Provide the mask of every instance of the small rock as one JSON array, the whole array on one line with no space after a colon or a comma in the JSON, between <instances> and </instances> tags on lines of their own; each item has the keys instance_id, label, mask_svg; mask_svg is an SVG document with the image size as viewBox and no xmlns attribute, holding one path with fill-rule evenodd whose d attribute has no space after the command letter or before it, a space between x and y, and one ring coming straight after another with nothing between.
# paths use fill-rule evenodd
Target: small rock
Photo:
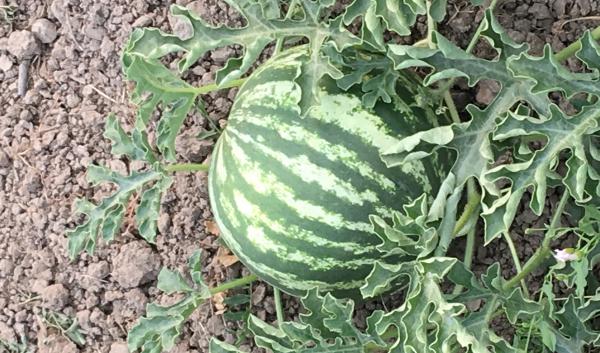
<instances>
[{"instance_id":1,"label":"small rock","mask_svg":"<svg viewBox=\"0 0 600 353\"><path fill-rule=\"evenodd\" d=\"M4 341L5 342L15 342L16 340L16 336L13 329L5 323L1 321L0 322L0 340Z\"/></svg>"},{"instance_id":2,"label":"small rock","mask_svg":"<svg viewBox=\"0 0 600 353\"><path fill-rule=\"evenodd\" d=\"M225 63L226 60L234 54L234 53L233 49L227 47L223 47L213 51L211 54L211 57L214 63L219 65Z\"/></svg>"},{"instance_id":3,"label":"small rock","mask_svg":"<svg viewBox=\"0 0 600 353\"><path fill-rule=\"evenodd\" d=\"M108 163L111 170L113 170L120 174L125 175L129 174L128 173L128 169L126 164L121 160L117 159L113 159Z\"/></svg>"},{"instance_id":4,"label":"small rock","mask_svg":"<svg viewBox=\"0 0 600 353\"><path fill-rule=\"evenodd\" d=\"M4 259L0 260L0 278L7 277L9 277L12 273L14 269L14 265L13 262L7 259ZM0 151L0 163L2 158L2 154L5 152ZM0 165L0 166L4 166L2 164L1 162ZM4 165L5 168L7 166L5 165Z\"/></svg>"},{"instance_id":5,"label":"small rock","mask_svg":"<svg viewBox=\"0 0 600 353\"><path fill-rule=\"evenodd\" d=\"M68 302L69 298L69 291L61 284L55 284L47 287L42 290L40 294L45 305L49 308L55 310L60 310L65 307Z\"/></svg>"},{"instance_id":6,"label":"small rock","mask_svg":"<svg viewBox=\"0 0 600 353\"><path fill-rule=\"evenodd\" d=\"M20 59L29 59L40 52L40 47L35 37L31 32L23 30L24 31L15 31L11 33L8 42L8 46L7 50L13 55Z\"/></svg>"},{"instance_id":7,"label":"small rock","mask_svg":"<svg viewBox=\"0 0 600 353\"><path fill-rule=\"evenodd\" d=\"M104 38L106 32L104 28L99 26L94 26L93 24L89 24L84 27L84 33L86 37L100 41Z\"/></svg>"},{"instance_id":8,"label":"small rock","mask_svg":"<svg viewBox=\"0 0 600 353\"><path fill-rule=\"evenodd\" d=\"M476 102L486 105L490 104L493 101L500 89L500 85L496 81L490 80L483 80L478 83L478 88L476 96Z\"/></svg>"},{"instance_id":9,"label":"small rock","mask_svg":"<svg viewBox=\"0 0 600 353\"><path fill-rule=\"evenodd\" d=\"M88 310L83 310L78 312L77 311L76 317L77 321L81 328L85 329L89 329L90 325L90 316L91 312Z\"/></svg>"},{"instance_id":10,"label":"small rock","mask_svg":"<svg viewBox=\"0 0 600 353\"><path fill-rule=\"evenodd\" d=\"M32 26L31 30L37 39L41 42L45 44L52 43L56 39L57 35L57 29L55 24L47 19L41 18L35 21Z\"/></svg>"},{"instance_id":11,"label":"small rock","mask_svg":"<svg viewBox=\"0 0 600 353\"><path fill-rule=\"evenodd\" d=\"M529 13L535 16L536 19L543 19L552 18L551 12L550 11L546 5L541 3L534 3L528 10Z\"/></svg>"},{"instance_id":12,"label":"small rock","mask_svg":"<svg viewBox=\"0 0 600 353\"><path fill-rule=\"evenodd\" d=\"M199 163L203 162L213 149L214 141L208 139L202 140L196 138L201 131L197 129L191 129L177 136L176 141L176 150L184 156L189 162Z\"/></svg>"},{"instance_id":13,"label":"small rock","mask_svg":"<svg viewBox=\"0 0 600 353\"><path fill-rule=\"evenodd\" d=\"M65 0L53 0L50 6L50 12L54 18L55 18L62 23L66 18L66 14L68 6L65 2L67 1Z\"/></svg>"},{"instance_id":14,"label":"small rock","mask_svg":"<svg viewBox=\"0 0 600 353\"><path fill-rule=\"evenodd\" d=\"M592 9L590 0L577 0L577 5L579 8L581 16L586 16L590 13Z\"/></svg>"},{"instance_id":15,"label":"small rock","mask_svg":"<svg viewBox=\"0 0 600 353\"><path fill-rule=\"evenodd\" d=\"M34 279L34 280L30 282L30 291L34 293L40 293L47 287L49 282L47 280L43 279Z\"/></svg>"},{"instance_id":16,"label":"small rock","mask_svg":"<svg viewBox=\"0 0 600 353\"><path fill-rule=\"evenodd\" d=\"M553 4L553 7L554 11L559 18L564 16L566 14L567 0L555 0Z\"/></svg>"},{"instance_id":17,"label":"small rock","mask_svg":"<svg viewBox=\"0 0 600 353\"><path fill-rule=\"evenodd\" d=\"M74 94L69 94L66 98L66 102L68 107L73 108L77 107L81 101L81 99L78 95Z\"/></svg>"},{"instance_id":18,"label":"small rock","mask_svg":"<svg viewBox=\"0 0 600 353\"><path fill-rule=\"evenodd\" d=\"M153 20L151 15L149 14L145 14L135 20L132 25L133 28L140 27L146 27L151 25Z\"/></svg>"},{"instance_id":19,"label":"small rock","mask_svg":"<svg viewBox=\"0 0 600 353\"><path fill-rule=\"evenodd\" d=\"M115 258L113 262L113 269L112 276L119 284L123 288L133 288L147 283L155 279L160 265L160 259L145 243L137 241L126 244L121 248L119 253Z\"/></svg>"},{"instance_id":20,"label":"small rock","mask_svg":"<svg viewBox=\"0 0 600 353\"><path fill-rule=\"evenodd\" d=\"M13 66L13 63L11 59L6 55L0 55L0 70L4 72L6 72L10 70Z\"/></svg>"},{"instance_id":21,"label":"small rock","mask_svg":"<svg viewBox=\"0 0 600 353\"><path fill-rule=\"evenodd\" d=\"M126 343L113 343L110 348L110 349L109 353L129 353L128 348Z\"/></svg>"},{"instance_id":22,"label":"small rock","mask_svg":"<svg viewBox=\"0 0 600 353\"><path fill-rule=\"evenodd\" d=\"M222 317L217 315L214 315L209 318L206 326L208 331L212 334L217 335L221 335L225 332L225 328Z\"/></svg>"},{"instance_id":23,"label":"small rock","mask_svg":"<svg viewBox=\"0 0 600 353\"><path fill-rule=\"evenodd\" d=\"M187 8L198 16L202 18L206 19L210 17L210 12L207 3L204 1L193 1L186 5L186 9Z\"/></svg>"},{"instance_id":24,"label":"small rock","mask_svg":"<svg viewBox=\"0 0 600 353\"><path fill-rule=\"evenodd\" d=\"M252 302L254 305L258 305L261 301L262 302L265 297L266 289L265 285L261 284L256 287L252 294Z\"/></svg>"},{"instance_id":25,"label":"small rock","mask_svg":"<svg viewBox=\"0 0 600 353\"><path fill-rule=\"evenodd\" d=\"M79 352L79 351L76 345L62 335L52 335L43 339L38 339L38 353L75 353Z\"/></svg>"},{"instance_id":26,"label":"small rock","mask_svg":"<svg viewBox=\"0 0 600 353\"><path fill-rule=\"evenodd\" d=\"M107 277L110 273L110 267L107 261L101 261L99 262L90 264L88 268L87 274L92 277L99 279L103 279Z\"/></svg>"},{"instance_id":27,"label":"small rock","mask_svg":"<svg viewBox=\"0 0 600 353\"><path fill-rule=\"evenodd\" d=\"M166 212L161 212L158 219L157 224L158 229L161 234L168 234L171 224L171 220L169 214Z\"/></svg>"}]
</instances>

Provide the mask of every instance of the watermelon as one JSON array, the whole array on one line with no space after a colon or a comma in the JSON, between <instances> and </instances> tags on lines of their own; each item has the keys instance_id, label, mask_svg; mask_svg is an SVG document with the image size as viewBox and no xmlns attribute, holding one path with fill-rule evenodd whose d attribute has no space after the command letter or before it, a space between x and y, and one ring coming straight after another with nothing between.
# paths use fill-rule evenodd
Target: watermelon
<instances>
[{"instance_id":1,"label":"watermelon","mask_svg":"<svg viewBox=\"0 0 600 353\"><path fill-rule=\"evenodd\" d=\"M373 231L368 215L374 214L384 218L390 218L393 212L424 193L430 193L439 186L441 168L433 163L428 165L419 162L389 169L380 159L381 148L414 131L427 120L423 110L415 105L408 112L404 103L379 104L370 110L364 108L359 95L338 90L333 84L325 82L319 96L320 103L303 116L300 111L301 89L297 82L308 59L307 51L301 48L287 51L271 59L255 71L242 86L232 107L227 126L215 146L209 174L209 190L212 209L223 240L243 264L265 281L293 295L301 295L313 287L347 296L357 293L376 260L396 263L399 258L381 252L376 248L382 241Z\"/></svg>"}]
</instances>

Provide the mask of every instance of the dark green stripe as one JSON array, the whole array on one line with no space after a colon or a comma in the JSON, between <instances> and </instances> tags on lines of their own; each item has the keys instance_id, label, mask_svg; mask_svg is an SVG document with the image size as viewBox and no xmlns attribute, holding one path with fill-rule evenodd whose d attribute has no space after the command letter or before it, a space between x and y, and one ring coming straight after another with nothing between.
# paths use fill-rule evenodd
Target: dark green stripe
<instances>
[{"instance_id":1,"label":"dark green stripe","mask_svg":"<svg viewBox=\"0 0 600 353\"><path fill-rule=\"evenodd\" d=\"M320 270L315 270L309 264L299 263L286 258L279 258L277 253L265 254L248 240L246 231L251 225L241 213L235 214L226 214L227 218L218 220L228 229L232 232L233 240L239 244L244 251L244 255L266 266L285 273L294 273L308 280L314 280L328 282L350 281L363 278L370 272L370 265L354 270L348 270L337 268L328 271ZM286 217L290 210L285 204L276 199L261 195L254 191L246 182L235 177L230 180L226 180L224 185L212 185L219 197L233 202L235 190L239 191L250 201L257 201L263 211L276 219L280 217L286 222L297 225L306 229L303 224L297 223L295 217ZM308 253L317 258L322 257L328 257L338 259L342 265L345 261L362 258L376 258L375 254L367 254L359 257L350 252L341 251L337 249L325 248L321 246L314 246L304 241L279 235L265 228L265 236L272 239L277 243L283 244L291 249L298 249ZM220 200L215 201L219 214L224 215L226 211L221 207ZM241 224L240 228L236 228L228 221L234 217ZM228 172L235 166L225 162ZM360 234L370 237L378 237L374 234ZM272 207L263 207L272 201ZM328 228L319 223L320 228ZM346 232L346 234L351 233L355 234L360 232ZM234 185L231 180L237 180ZM302 221L307 224L306 220L298 219Z\"/></svg>"},{"instance_id":2,"label":"dark green stripe","mask_svg":"<svg viewBox=\"0 0 600 353\"><path fill-rule=\"evenodd\" d=\"M236 189L250 201L254 204L259 206L263 212L267 214L273 219L279 220L282 224L292 224L318 235L322 238L334 242L353 242L365 246L380 244L379 243L377 236L371 233L365 233L358 231L354 231L343 228L339 229L335 228L329 224L301 217L284 201L276 198L274 194L268 195L263 195L254 190L254 186L247 182L243 174L237 174L240 170L241 166L227 156L224 160L228 175L228 180L225 188ZM313 199L306 197L308 190L306 193L302 191L300 196L305 200L329 210L328 203L315 203ZM368 223L368 213L362 215L362 219L354 220ZM296 245L306 247L308 243L296 244ZM315 248L316 252L321 249ZM343 219L350 220L348 217Z\"/></svg>"},{"instance_id":3,"label":"dark green stripe","mask_svg":"<svg viewBox=\"0 0 600 353\"><path fill-rule=\"evenodd\" d=\"M363 176L342 162L332 162L322 153L313 150L306 145L285 140L279 136L278 132L268 128L261 128L240 119L233 125L237 130L255 137L260 133L266 140L270 148L286 153L295 150L297 155L305 154L316 164L333 171L342 180L348 181L357 189L362 190L371 189L379 196L381 203L393 209L397 209L408 201L421 195L424 189L423 185L412 175L403 173L400 168L387 168L380 158L378 147L366 144L359 136L352 134L335 124L312 118L301 118L297 116L291 116L292 112L283 109L275 110L267 107L253 106L246 109L256 115L272 115L282 117L282 125L287 123L302 127L308 131L319 132L319 137L333 145L340 145L355 153L358 160L367 165L375 172L384 176L395 183L396 189L394 193L384 190L376 183ZM263 152L258 152L261 156Z\"/></svg>"}]
</instances>

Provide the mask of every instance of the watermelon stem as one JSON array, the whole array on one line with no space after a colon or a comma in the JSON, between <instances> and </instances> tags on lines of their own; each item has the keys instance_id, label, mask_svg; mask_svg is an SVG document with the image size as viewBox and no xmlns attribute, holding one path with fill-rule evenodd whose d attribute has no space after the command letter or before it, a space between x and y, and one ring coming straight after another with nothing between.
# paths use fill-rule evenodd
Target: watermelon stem
<instances>
[{"instance_id":1,"label":"watermelon stem","mask_svg":"<svg viewBox=\"0 0 600 353\"><path fill-rule=\"evenodd\" d=\"M190 163L180 163L176 164L172 164L164 166L164 169L169 172L183 172L204 171L208 171L209 169L209 165L204 164Z\"/></svg>"},{"instance_id":2,"label":"watermelon stem","mask_svg":"<svg viewBox=\"0 0 600 353\"><path fill-rule=\"evenodd\" d=\"M227 282L216 287L210 289L210 293L214 295L215 294L246 285L251 283L257 280L258 278L256 275L252 274L251 275L245 276L238 279Z\"/></svg>"},{"instance_id":3,"label":"watermelon stem","mask_svg":"<svg viewBox=\"0 0 600 353\"><path fill-rule=\"evenodd\" d=\"M283 307L281 298L281 294L280 290L276 287L273 287L274 291L274 297L278 326L281 328L282 323L284 322L283 311Z\"/></svg>"},{"instance_id":4,"label":"watermelon stem","mask_svg":"<svg viewBox=\"0 0 600 353\"><path fill-rule=\"evenodd\" d=\"M580 39L560 51L553 56L559 62L563 62L574 55L580 50L582 46L581 39ZM594 40L600 40L600 26L591 31L591 35Z\"/></svg>"},{"instance_id":5,"label":"watermelon stem","mask_svg":"<svg viewBox=\"0 0 600 353\"><path fill-rule=\"evenodd\" d=\"M203 94L207 94L218 90L232 88L241 86L247 79L243 78L241 79L234 80L220 84L215 83L193 88L193 93L198 95Z\"/></svg>"},{"instance_id":6,"label":"watermelon stem","mask_svg":"<svg viewBox=\"0 0 600 353\"><path fill-rule=\"evenodd\" d=\"M555 238L563 211L569 198L569 194L568 190L565 190L559 203L555 210L548 230L544 238L540 247L536 251L531 258L527 261L522 270L509 280L503 284L503 289L509 289L517 285L530 273L539 267L551 253L550 245L552 240Z\"/></svg>"},{"instance_id":7,"label":"watermelon stem","mask_svg":"<svg viewBox=\"0 0 600 353\"><path fill-rule=\"evenodd\" d=\"M463 212L457 221L453 231L453 237L457 235L468 223L472 215L479 210L480 195L471 184L468 189L468 199L467 203L464 208Z\"/></svg>"}]
</instances>

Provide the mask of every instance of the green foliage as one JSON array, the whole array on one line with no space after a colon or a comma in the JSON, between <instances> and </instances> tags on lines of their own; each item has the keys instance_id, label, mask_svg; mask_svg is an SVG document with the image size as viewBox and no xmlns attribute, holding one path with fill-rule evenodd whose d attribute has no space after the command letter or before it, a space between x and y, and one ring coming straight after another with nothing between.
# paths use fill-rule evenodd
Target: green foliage
<instances>
[{"instance_id":1,"label":"green foliage","mask_svg":"<svg viewBox=\"0 0 600 353\"><path fill-rule=\"evenodd\" d=\"M91 166L88 171L88 179L93 186L105 182L117 185L118 190L97 204L84 200L77 200L75 212L87 215L86 221L69 232L69 256L73 258L82 251L93 252L99 237L108 242L112 240L122 224L129 202L134 195L141 193L135 220L141 236L153 244L156 236L156 223L162 193L169 188L171 180L164 168L164 163L176 161L175 139L186 117L196 109L203 110L203 103L198 97L215 89L241 85L239 78L247 72L269 43L305 38L309 40L310 56L302 68L304 75L299 76L296 83L301 87L300 107L304 113L318 103L318 94L323 76L343 80L338 84L345 89L361 83L364 93L363 101L371 108L379 98L390 103L397 82L402 82L402 77L394 71L390 61L385 58L385 48L378 46L379 52L369 52L378 59L361 69L358 76L350 72L361 64L348 53L342 56L342 52L355 50L365 42L345 29L344 21L350 21L358 15L351 12L366 4L379 23L376 29L368 29L371 38L377 37L376 43L383 43L383 30L388 28L402 34L415 22L416 14L424 14L425 4L423 0L398 4L375 1L358 1L340 16L330 16L334 1L326 0L297 2L289 16L281 13L279 1L229 0L229 4L245 19L246 24L242 27L213 26L184 7L173 5L170 12L189 30L189 37L183 38L151 28L137 29L130 36L122 56L123 71L127 79L136 82L131 101L139 107L132 132L126 133L114 116L108 116L104 136L112 141L114 154L150 164L148 170L124 176L102 167ZM217 73L216 84L203 87L193 87L180 77L180 73L188 69L210 50L234 44L244 47L243 57L229 59L223 68ZM172 53L183 53L177 65L179 73L175 72L162 63L161 59ZM148 141L148 130L158 114L154 147ZM384 87L378 84L380 76L388 82ZM436 8L442 10L444 1L436 1ZM390 4L395 11L389 12L381 10ZM362 82L368 74L374 78Z\"/></svg>"},{"instance_id":2,"label":"green foliage","mask_svg":"<svg viewBox=\"0 0 600 353\"><path fill-rule=\"evenodd\" d=\"M27 339L24 335L20 338L20 342L8 342L2 339L0 339L0 353L26 353L30 352L29 348L28 347Z\"/></svg>"},{"instance_id":3,"label":"green foliage","mask_svg":"<svg viewBox=\"0 0 600 353\"><path fill-rule=\"evenodd\" d=\"M445 17L446 0L355 0L340 11L333 0L284 1L274 0L225 0L244 19L242 27L214 26L185 8L174 4L170 12L186 30L183 38L154 29L135 29L121 57L125 76L136 84L131 100L139 107L132 131L126 131L113 115L107 118L105 137L112 141L112 153L147 166L124 176L101 166L90 166L87 176L91 185L112 184L115 190L97 204L78 199L75 211L86 216L85 222L69 232L69 255L72 259L81 251L93 252L99 239L111 241L124 223L135 222L140 235L152 244L156 239L161 196L171 185L170 172L185 167L166 164L176 160L175 139L189 114L206 114L201 96L214 90L240 86L268 46L274 43L276 53L301 43L305 43L305 57L298 65L259 67L260 85L284 81L292 88L283 105L270 95L259 111L263 114L269 109L295 113L292 124L308 120L324 101L322 90L347 91L362 106L351 113L380 112L390 105L403 130L367 142L384 150L380 158L389 166L413 173L416 160L431 163L418 177L443 177L440 186L407 204L369 216L378 244L369 244L382 258L370 259L358 283L363 298L374 298L400 288L405 295L401 306L371 313L364 331L353 324L354 302L313 288L301 299L305 311L296 322L280 322L277 328L251 314L250 294L226 298L228 305L242 309L227 313L228 320L243 320L246 324L235 346L213 339L210 344L211 353L241 352L236 346L249 332L258 346L274 352L475 352L581 352L600 343L597 319L600 315L600 281L592 271L600 261L600 140L600 58L599 29L586 32L573 53L589 69L584 73L572 73L560 63L568 54L554 55L548 45L541 56L529 55L529 46L513 42L488 9L478 32L497 51L493 59L481 59L462 49L431 28L429 47L390 44L386 32L409 36L418 15L439 22ZM566 193L550 226L540 230L546 232L541 246L521 270L523 276L542 266L547 270L541 290L531 295L515 285L521 278L503 279L499 263L492 263L481 277L468 270L472 254L466 253L464 262L445 255L449 243L457 236L472 237L480 218L484 225L484 246L509 231L525 197L530 194L529 208L540 217L547 208L551 188ZM209 289L201 279L199 252L189 260L191 283L179 273L163 269L158 276L158 287L166 294L177 294L177 301L168 307L149 303L146 314L128 334L129 350L153 353L171 349L192 312L214 293L230 288L237 283ZM226 46L241 46L242 56L228 60L211 86L194 87L181 77L209 51ZM489 106L468 105L461 122L447 91L458 78L473 86L490 79L500 84L500 90ZM573 249L555 249L572 256L566 261L559 256L550 258L552 241L569 234L577 238ZM75 342L83 340L75 322L56 315L54 324ZM504 320L516 329L512 341L499 336L491 329L493 320ZM563 211L578 225L561 228L560 215ZM199 139L228 134L214 126ZM338 150L322 155L324 160L341 154L343 143L337 143ZM237 216L243 205L236 203L227 216ZM347 27L361 21L356 36ZM439 155L453 157L447 169ZM164 64L171 56L179 58L175 66ZM300 282L298 277L284 276L282 284L292 280ZM291 134L274 126L265 126L278 133ZM422 78L408 68L428 72ZM344 132L348 140L364 138ZM363 121L359 127L370 130L369 121ZM4 344L6 349L20 351L18 347ZM235 104L249 106L242 98ZM258 138L245 144L261 144ZM472 0L473 5L482 5L484 1ZM455 119L451 124L444 111ZM368 246L349 244L354 249Z\"/></svg>"},{"instance_id":4,"label":"green foliage","mask_svg":"<svg viewBox=\"0 0 600 353\"><path fill-rule=\"evenodd\" d=\"M70 259L75 258L81 251L94 252L99 236L106 242L112 241L115 235L120 229L126 215L130 201L134 194L141 193L140 201L135 216L140 235L148 242L154 243L156 235L156 223L159 214L161 194L170 187L172 180L157 161L156 157L150 148L146 134L135 130L132 134L126 134L114 115L110 115L107 120L104 136L112 141L112 150L115 155L122 155L134 160L144 160L153 164L149 170L143 171L131 171L129 175L122 175L107 168L95 165L88 167L87 178L91 185L98 185L102 183L110 183L116 186L117 190L96 205L84 199L78 199L75 205L76 212L86 215L86 221L67 233L69 237L68 250Z\"/></svg>"},{"instance_id":5,"label":"green foliage","mask_svg":"<svg viewBox=\"0 0 600 353\"><path fill-rule=\"evenodd\" d=\"M54 311L43 309L41 315L41 319L48 327L56 329L63 335L79 346L83 346L85 344L85 340L84 336L85 332L80 328L76 318L72 318L68 316Z\"/></svg>"},{"instance_id":6,"label":"green foliage","mask_svg":"<svg viewBox=\"0 0 600 353\"><path fill-rule=\"evenodd\" d=\"M438 50L390 45L389 53L396 63L396 69L418 66L434 68L433 72L425 78L424 83L430 85L443 79L466 77L471 87L483 79L497 80L502 88L490 105L483 110L473 105L466 108L472 120L438 127L408 136L388 148L383 157L390 167L410 160L425 158L438 149L451 149L457 152L456 161L435 199L430 215L434 219L444 217L441 233L451 232L458 199L450 196L460 192L468 178L477 178L483 186L484 198L482 202L486 243L491 242L511 225L523 194L530 187L535 188L530 207L537 215L541 214L546 197L548 180L560 179L575 200L583 202L591 197L584 191L599 172L589 168L589 157L596 159L593 135L598 131L599 107L593 103L586 106L575 116L569 116L549 99L548 92L563 92L568 99L581 91L598 95L598 74L572 74L555 62L547 45L543 57L533 57L525 53L528 47L511 42L489 11L486 16L487 26L482 34L498 51L498 57L493 60L480 59L463 51L439 34L435 34ZM587 40L583 39L582 60L590 65L599 58L596 43ZM563 178L557 174L558 158L566 150L572 154L567 161L568 172ZM512 148L513 162L494 167L492 163L508 150ZM536 151L527 146L532 137L547 141L545 147ZM511 181L506 187L498 188L495 183L499 180ZM514 109L515 104L528 104L529 109Z\"/></svg>"},{"instance_id":7,"label":"green foliage","mask_svg":"<svg viewBox=\"0 0 600 353\"><path fill-rule=\"evenodd\" d=\"M138 322L130 331L127 339L128 347L131 352L140 349L142 353L152 353L165 351L170 349L174 346L176 338L181 334L181 330L184 323L200 304L211 297L210 291L202 279L201 274L201 264L200 251L196 251L190 258L188 263L189 273L192 283L187 282L180 273L163 268L159 274L157 287L166 294L182 293L178 301L168 306L161 306L154 303L148 304L146 308L146 317L141 318Z\"/></svg>"},{"instance_id":8,"label":"green foliage","mask_svg":"<svg viewBox=\"0 0 600 353\"><path fill-rule=\"evenodd\" d=\"M307 312L300 316L299 322L283 322L278 329L251 315L247 323L250 331L254 334L256 344L275 353L309 352L364 352L364 347L375 348L383 348L386 344L377 333L373 325L381 315L379 311L373 314L368 320L369 327L365 333L356 328L352 321L354 306L353 301L337 299L329 294L322 296L314 289L302 299L302 303ZM213 339L210 344L210 353L236 353L240 352L235 346Z\"/></svg>"}]
</instances>

